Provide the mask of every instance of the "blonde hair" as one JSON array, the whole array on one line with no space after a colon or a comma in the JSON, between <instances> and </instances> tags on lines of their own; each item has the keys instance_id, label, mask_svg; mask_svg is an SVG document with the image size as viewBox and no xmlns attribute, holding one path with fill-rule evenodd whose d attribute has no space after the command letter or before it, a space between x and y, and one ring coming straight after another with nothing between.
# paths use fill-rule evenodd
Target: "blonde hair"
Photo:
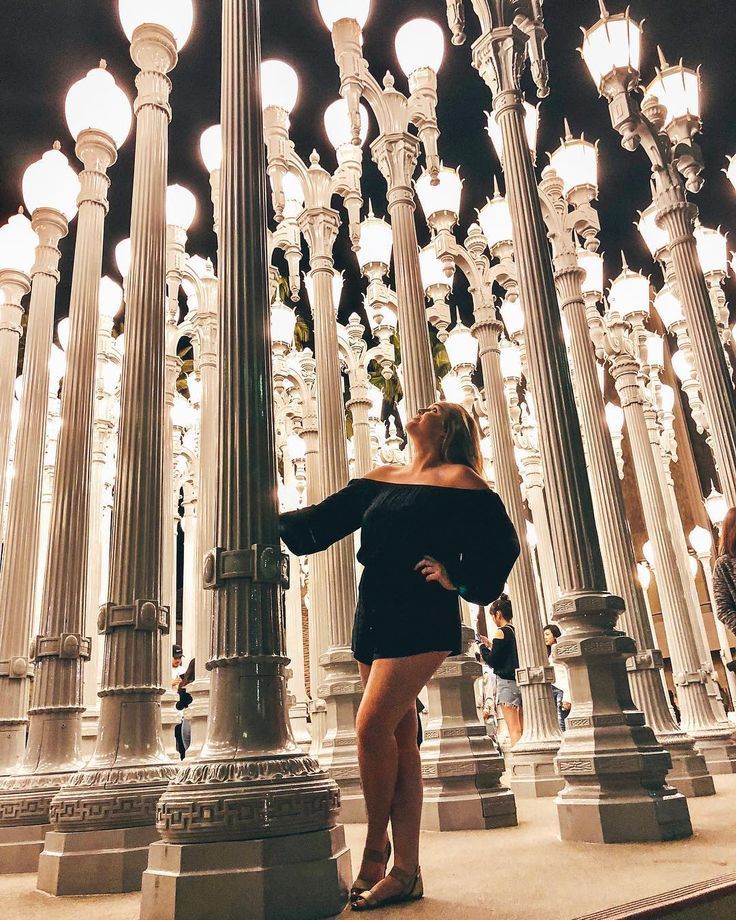
<instances>
[{"instance_id":1,"label":"blonde hair","mask_svg":"<svg viewBox=\"0 0 736 920\"><path fill-rule=\"evenodd\" d=\"M478 426L475 420L461 405L444 401L435 403L440 408L445 430L440 452L445 462L462 464L469 467L480 476L484 477L483 461L480 445L480 436Z\"/></svg>"},{"instance_id":2,"label":"blonde hair","mask_svg":"<svg viewBox=\"0 0 736 920\"><path fill-rule=\"evenodd\" d=\"M721 525L720 532L720 540L719 551L721 555L736 556L736 507L731 507L727 512Z\"/></svg>"}]
</instances>

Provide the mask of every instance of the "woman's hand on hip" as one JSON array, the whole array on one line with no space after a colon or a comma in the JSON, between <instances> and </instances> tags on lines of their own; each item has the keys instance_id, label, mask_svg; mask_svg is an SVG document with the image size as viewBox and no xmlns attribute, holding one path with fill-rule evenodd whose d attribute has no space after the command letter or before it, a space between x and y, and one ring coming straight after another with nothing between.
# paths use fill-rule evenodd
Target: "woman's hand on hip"
<instances>
[{"instance_id":1,"label":"woman's hand on hip","mask_svg":"<svg viewBox=\"0 0 736 920\"><path fill-rule=\"evenodd\" d=\"M457 587L452 582L449 577L444 565L432 557L426 556L420 560L415 567L415 571L419 571L425 578L427 582L437 582L445 589L449 591L456 591Z\"/></svg>"}]
</instances>

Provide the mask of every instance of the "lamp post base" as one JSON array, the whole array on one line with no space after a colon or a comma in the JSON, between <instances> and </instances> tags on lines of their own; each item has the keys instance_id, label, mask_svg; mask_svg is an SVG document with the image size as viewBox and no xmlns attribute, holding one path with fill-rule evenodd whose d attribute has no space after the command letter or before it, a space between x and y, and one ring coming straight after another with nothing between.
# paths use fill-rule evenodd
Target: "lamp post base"
<instances>
[{"instance_id":1,"label":"lamp post base","mask_svg":"<svg viewBox=\"0 0 736 920\"><path fill-rule=\"evenodd\" d=\"M554 766L554 758L560 745L553 745L547 753L517 753L515 749L511 755L511 762L508 780L509 785L516 796L522 798L534 798L553 797L559 793L564 786L564 781L556 772Z\"/></svg>"},{"instance_id":2,"label":"lamp post base","mask_svg":"<svg viewBox=\"0 0 736 920\"><path fill-rule=\"evenodd\" d=\"M32 825L20 825L0 827L0 875L22 873L35 873L38 868L40 854L43 849L45 836L51 826L47 823Z\"/></svg>"},{"instance_id":3,"label":"lamp post base","mask_svg":"<svg viewBox=\"0 0 736 920\"><path fill-rule=\"evenodd\" d=\"M141 876L147 865L149 845L159 837L154 825L110 830L61 832L53 831L47 833L43 850L38 861L37 889L55 896L123 893L141 890Z\"/></svg>"},{"instance_id":4,"label":"lamp post base","mask_svg":"<svg viewBox=\"0 0 736 920\"><path fill-rule=\"evenodd\" d=\"M736 744L733 740L725 739L716 739L698 738L696 732L694 736L696 750L704 757L709 773L713 775L731 774L736 772Z\"/></svg>"},{"instance_id":5,"label":"lamp post base","mask_svg":"<svg viewBox=\"0 0 736 920\"><path fill-rule=\"evenodd\" d=\"M352 880L350 853L346 845L342 826L302 834L241 841L221 841L193 844L154 843L150 846L148 867L143 876L140 920L205 920L211 916L214 904L220 920L235 920L246 915L253 920L314 920L339 914L347 904L349 886Z\"/></svg>"},{"instance_id":6,"label":"lamp post base","mask_svg":"<svg viewBox=\"0 0 736 920\"><path fill-rule=\"evenodd\" d=\"M83 712L81 718L82 726L81 730L82 758L85 762L91 758L94 753L96 745L98 732L99 710L99 705L93 709L88 709Z\"/></svg>"}]
</instances>

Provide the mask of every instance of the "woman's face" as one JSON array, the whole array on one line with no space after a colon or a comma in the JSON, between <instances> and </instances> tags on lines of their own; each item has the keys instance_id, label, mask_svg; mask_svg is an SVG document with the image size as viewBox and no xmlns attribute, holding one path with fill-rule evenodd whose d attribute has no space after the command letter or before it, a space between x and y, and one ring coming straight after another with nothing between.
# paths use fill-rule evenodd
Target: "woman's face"
<instances>
[{"instance_id":1,"label":"woman's face","mask_svg":"<svg viewBox=\"0 0 736 920\"><path fill-rule=\"evenodd\" d=\"M408 434L425 442L440 442L444 436L445 426L441 407L436 403L426 408L420 408L414 417L407 422L406 429Z\"/></svg>"},{"instance_id":2,"label":"woman's face","mask_svg":"<svg viewBox=\"0 0 736 920\"><path fill-rule=\"evenodd\" d=\"M555 635L549 630L545 628L544 633L544 640L547 646L550 647L555 644L557 640Z\"/></svg>"}]
</instances>

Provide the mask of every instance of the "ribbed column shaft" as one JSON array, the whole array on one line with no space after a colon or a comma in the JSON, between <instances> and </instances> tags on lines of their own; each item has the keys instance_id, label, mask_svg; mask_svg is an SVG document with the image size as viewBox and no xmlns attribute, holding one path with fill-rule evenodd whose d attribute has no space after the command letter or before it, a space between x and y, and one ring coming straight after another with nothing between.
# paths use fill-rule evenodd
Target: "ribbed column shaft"
<instances>
[{"instance_id":1,"label":"ribbed column shaft","mask_svg":"<svg viewBox=\"0 0 736 920\"><path fill-rule=\"evenodd\" d=\"M348 405L352 413L353 427L354 467L356 478L362 478L372 469L371 432L369 413L371 405L370 401L354 394Z\"/></svg>"},{"instance_id":2,"label":"ribbed column shaft","mask_svg":"<svg viewBox=\"0 0 736 920\"><path fill-rule=\"evenodd\" d=\"M201 573L197 558L198 534L197 500L186 486L183 506L184 512L181 522L184 539L182 607L182 643L186 662L194 656L196 637L196 602L198 583L201 579Z\"/></svg>"},{"instance_id":3,"label":"ribbed column shaft","mask_svg":"<svg viewBox=\"0 0 736 920\"><path fill-rule=\"evenodd\" d=\"M0 367L2 371L0 378L0 470L7 471L9 455L11 423L11 416L18 359L19 343L22 332L21 318L23 313L20 300L29 292L28 277L24 274L8 269L0 270ZM0 519L5 506L6 475L0 476Z\"/></svg>"},{"instance_id":4,"label":"ribbed column shaft","mask_svg":"<svg viewBox=\"0 0 736 920\"><path fill-rule=\"evenodd\" d=\"M162 508L161 514L162 546L161 603L175 613L176 607L176 561L177 539L174 527L174 516L178 517L178 496L174 492L174 440L175 434L172 416L177 378L182 364L176 353L178 338L178 297L180 281L176 275L168 275L166 283L166 306L162 303L161 307L166 318L164 335L165 347L164 382L162 412L162 450L163 454L161 490ZM168 656L168 649L162 651L162 665L165 669ZM185 649L185 654L191 657L192 649ZM163 642L164 647L171 642Z\"/></svg>"},{"instance_id":5,"label":"ribbed column shaft","mask_svg":"<svg viewBox=\"0 0 736 920\"><path fill-rule=\"evenodd\" d=\"M0 661L27 654L35 604L35 588L49 384L49 358L53 329L54 310L60 254L57 243L67 233L67 222L63 215L50 209L39 209L33 214L32 224L39 238L34 267L31 274L32 284L24 357L24 392L22 396L14 459L15 474L10 497L2 567L0 571ZM29 690L27 677L9 681L7 677L0 677L0 773L6 772L22 752L25 736L24 722ZM5 722L9 718L16 727L9 729L16 738L6 745Z\"/></svg>"},{"instance_id":6,"label":"ribbed column shaft","mask_svg":"<svg viewBox=\"0 0 736 920\"><path fill-rule=\"evenodd\" d=\"M309 600L310 682L312 699L316 699L319 695L318 690L324 677L320 660L329 647L329 625L326 618L319 614L325 608L320 590L325 578L319 570L325 563L324 554L316 554L309 557ZM315 504L324 497L321 481L317 421L315 417L304 419L302 434L305 446L306 484L306 499L308 505Z\"/></svg>"},{"instance_id":7,"label":"ribbed column shaft","mask_svg":"<svg viewBox=\"0 0 736 920\"><path fill-rule=\"evenodd\" d=\"M537 555L541 585L545 609L545 623L552 620L553 608L560 595L548 510L545 498L544 479L539 451L523 451L521 459L526 497L537 537Z\"/></svg>"}]
</instances>

